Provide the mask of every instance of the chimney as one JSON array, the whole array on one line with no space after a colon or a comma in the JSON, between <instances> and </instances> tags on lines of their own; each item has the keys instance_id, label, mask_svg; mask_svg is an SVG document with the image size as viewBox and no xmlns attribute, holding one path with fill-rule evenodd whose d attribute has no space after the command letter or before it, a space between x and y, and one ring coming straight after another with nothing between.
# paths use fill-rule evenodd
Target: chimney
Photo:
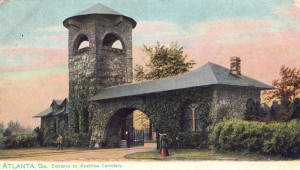
<instances>
[{"instance_id":1,"label":"chimney","mask_svg":"<svg viewBox=\"0 0 300 170\"><path fill-rule=\"evenodd\" d=\"M241 74L241 65L240 67L241 59L238 57L231 57L230 60L230 74L236 77L240 76Z\"/></svg>"}]
</instances>

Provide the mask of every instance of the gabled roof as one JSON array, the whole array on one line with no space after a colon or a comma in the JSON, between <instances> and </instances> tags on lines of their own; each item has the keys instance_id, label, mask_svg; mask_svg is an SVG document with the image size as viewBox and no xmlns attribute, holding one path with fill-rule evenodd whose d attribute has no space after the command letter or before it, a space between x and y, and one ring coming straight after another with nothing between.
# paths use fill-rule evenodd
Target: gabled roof
<instances>
[{"instance_id":1,"label":"gabled roof","mask_svg":"<svg viewBox=\"0 0 300 170\"><path fill-rule=\"evenodd\" d=\"M236 77L230 74L230 70L222 66L212 63L208 63L199 68L182 75L171 77L169 77L151 81L147 81L117 86L106 88L101 91L90 99L89 101L94 101L115 98L147 94L166 91L189 88L194 87L201 87L215 85L245 86L246 87L254 87L260 90L274 89L273 87L260 82L249 77L243 75Z\"/></svg>"},{"instance_id":2,"label":"gabled roof","mask_svg":"<svg viewBox=\"0 0 300 170\"><path fill-rule=\"evenodd\" d=\"M137 24L135 20L118 12L111 9L105 6L100 3L97 4L75 15L66 19L63 21L63 25L66 27L68 27L68 23L67 20L73 18L75 18L79 16L96 15L109 15L122 16L128 19L132 22L132 26L134 29Z\"/></svg>"},{"instance_id":3,"label":"gabled roof","mask_svg":"<svg viewBox=\"0 0 300 170\"><path fill-rule=\"evenodd\" d=\"M66 100L67 102L67 98L66 98L62 100L56 100L54 99L51 104L50 106L56 105L61 106Z\"/></svg>"},{"instance_id":4,"label":"gabled roof","mask_svg":"<svg viewBox=\"0 0 300 170\"><path fill-rule=\"evenodd\" d=\"M42 117L46 116L53 112L52 108L50 107L45 110L41 112L34 116L33 117L33 118Z\"/></svg>"},{"instance_id":5,"label":"gabled roof","mask_svg":"<svg viewBox=\"0 0 300 170\"><path fill-rule=\"evenodd\" d=\"M50 107L34 116L32 117L35 118L49 116L56 116L62 114L67 114L68 112L68 99L66 98L62 100L53 100L53 101L50 106ZM60 109L56 111L54 111L52 107L55 105L62 106L62 104L63 104L66 103L65 106Z\"/></svg>"}]
</instances>

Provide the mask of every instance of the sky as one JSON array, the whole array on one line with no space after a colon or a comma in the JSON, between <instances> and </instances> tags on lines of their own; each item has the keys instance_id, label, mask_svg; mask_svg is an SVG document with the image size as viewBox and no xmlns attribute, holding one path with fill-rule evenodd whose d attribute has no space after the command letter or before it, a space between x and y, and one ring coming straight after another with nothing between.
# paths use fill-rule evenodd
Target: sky
<instances>
[{"instance_id":1,"label":"sky","mask_svg":"<svg viewBox=\"0 0 300 170\"><path fill-rule=\"evenodd\" d=\"M188 59L193 59L197 63L196 68L208 62L219 64L228 68L230 64L229 59L233 56L239 56L242 61L241 66L242 74L249 76L267 84L271 85L273 79L279 79L279 69L283 65L293 68L300 68L300 0L185 0L87 0L83 1L77 0L0 0L0 122L19 121L21 125L35 127L40 125L40 119L32 117L50 106L53 99L62 99L68 97L68 31L62 24L63 20L99 3L132 18L138 23L133 32L133 64L145 64L147 58L142 49L143 45L153 46L158 41L162 44L168 45L172 42L177 42L188 56Z\"/></svg>"}]
</instances>

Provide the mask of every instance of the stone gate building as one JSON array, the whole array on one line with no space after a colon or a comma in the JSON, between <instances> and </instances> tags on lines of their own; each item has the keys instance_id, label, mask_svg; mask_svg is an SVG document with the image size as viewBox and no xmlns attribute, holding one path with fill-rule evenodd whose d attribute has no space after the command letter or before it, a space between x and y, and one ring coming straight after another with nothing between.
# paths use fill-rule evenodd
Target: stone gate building
<instances>
[{"instance_id":1,"label":"stone gate building","mask_svg":"<svg viewBox=\"0 0 300 170\"><path fill-rule=\"evenodd\" d=\"M260 91L273 88L241 74L240 57L231 57L230 70L214 63L208 63L201 67L183 75L143 82L133 83L132 52L132 31L137 24L135 20L100 4L98 4L78 14L64 20L63 24L69 31L68 45L69 49L69 94L67 116L63 117L58 117L53 114L43 112L35 116L54 122L63 119L64 125L57 124L55 131L48 129L54 126L42 121L42 128L45 136L55 135L60 132L64 135L68 145L98 147L118 147L122 138L126 137L131 124L127 122L133 111L140 110L149 117L154 129L158 133L167 133L173 139L180 133L203 132L208 124L217 119L222 111L234 117L242 117L248 99L260 100Z\"/></svg>"}]
</instances>

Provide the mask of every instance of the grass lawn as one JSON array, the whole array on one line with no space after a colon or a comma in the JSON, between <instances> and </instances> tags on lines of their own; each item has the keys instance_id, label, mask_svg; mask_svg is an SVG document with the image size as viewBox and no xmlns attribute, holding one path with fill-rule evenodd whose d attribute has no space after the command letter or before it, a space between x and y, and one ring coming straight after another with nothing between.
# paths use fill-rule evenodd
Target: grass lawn
<instances>
[{"instance_id":1,"label":"grass lawn","mask_svg":"<svg viewBox=\"0 0 300 170\"><path fill-rule=\"evenodd\" d=\"M140 152L127 155L124 157L131 159L147 159L168 160L243 160L252 161L265 160L263 161L270 160L286 160L286 158L278 157L270 157L257 154L253 153L239 152L232 152L222 153L211 150L203 149L205 150L191 149L179 149L177 150L171 149L169 150L170 156L166 157L161 157L158 151Z\"/></svg>"}]
</instances>

